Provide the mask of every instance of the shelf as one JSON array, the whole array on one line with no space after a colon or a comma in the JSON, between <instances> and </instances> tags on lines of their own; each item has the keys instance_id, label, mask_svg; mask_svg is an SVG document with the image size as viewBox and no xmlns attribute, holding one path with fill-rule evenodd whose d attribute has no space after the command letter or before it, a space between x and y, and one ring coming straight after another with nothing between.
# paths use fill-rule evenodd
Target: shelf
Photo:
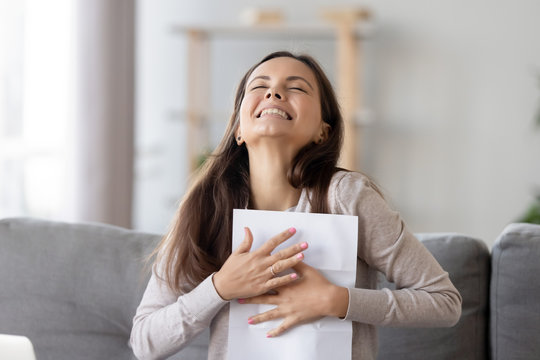
<instances>
[{"instance_id":1,"label":"shelf","mask_svg":"<svg viewBox=\"0 0 540 360\"><path fill-rule=\"evenodd\" d=\"M207 110L185 109L174 109L170 110L167 114L167 120L172 121L186 122L193 118L200 120L198 121L207 122L218 122L227 124L232 113L232 107L229 111L225 110Z\"/></svg>"},{"instance_id":2,"label":"shelf","mask_svg":"<svg viewBox=\"0 0 540 360\"><path fill-rule=\"evenodd\" d=\"M210 41L217 39L250 39L265 40L269 39L322 40L332 40L335 44L335 50L337 78L336 92L339 98L344 122L344 140L340 166L353 170L358 169L357 142L359 128L371 122L371 113L362 108L361 93L358 88L358 75L362 75L358 66L361 61L361 51L357 41L367 38L373 30L369 21L371 13L361 8L356 9L326 10L321 16L326 20L317 25L303 24L241 25L174 25L171 30L174 34L181 34L187 36L188 58L187 84L189 89L187 103L189 108L184 111L176 112L174 118L187 120L188 132L187 136L188 150L192 172L196 167L195 159L201 146L205 140L198 138L199 131L210 115L217 112L197 111L204 108L210 89L210 75L208 70L210 66Z\"/></svg>"},{"instance_id":3,"label":"shelf","mask_svg":"<svg viewBox=\"0 0 540 360\"><path fill-rule=\"evenodd\" d=\"M193 118L198 120L198 122L205 123L218 123L227 124L232 112L232 108L229 110L204 110L182 109L173 109L168 112L166 117L168 121L179 122L187 122ZM373 123L374 114L369 108L360 108L352 113L352 123L357 127L363 127L368 126Z\"/></svg>"},{"instance_id":4,"label":"shelf","mask_svg":"<svg viewBox=\"0 0 540 360\"><path fill-rule=\"evenodd\" d=\"M227 25L174 25L171 29L173 33L183 34L192 33L201 34L213 38L222 38L245 39L266 37L264 38L284 39L293 38L305 40L336 40L338 33L336 26L331 24L311 25L279 25L258 25L254 26L242 25L233 26ZM358 24L353 29L355 36L359 39L363 39L368 38L372 31L370 26L362 25Z\"/></svg>"}]
</instances>

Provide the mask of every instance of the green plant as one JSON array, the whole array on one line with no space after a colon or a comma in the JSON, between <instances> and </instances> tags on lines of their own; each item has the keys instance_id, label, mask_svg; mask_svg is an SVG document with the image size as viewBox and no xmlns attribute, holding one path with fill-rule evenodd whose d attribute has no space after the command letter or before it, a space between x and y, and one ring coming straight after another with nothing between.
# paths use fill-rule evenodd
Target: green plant
<instances>
[{"instance_id":1,"label":"green plant","mask_svg":"<svg viewBox=\"0 0 540 360\"><path fill-rule=\"evenodd\" d=\"M531 223L536 224L540 224L540 195L538 195L535 202L531 205L528 209L517 221L518 222Z\"/></svg>"},{"instance_id":2,"label":"green plant","mask_svg":"<svg viewBox=\"0 0 540 360\"><path fill-rule=\"evenodd\" d=\"M518 222L523 222L527 223L540 224L540 191L538 189L535 202L532 203L528 209L518 220ZM536 113L535 122L536 128L540 130L540 103ZM538 76L538 84L540 89L540 76Z\"/></svg>"},{"instance_id":3,"label":"green plant","mask_svg":"<svg viewBox=\"0 0 540 360\"><path fill-rule=\"evenodd\" d=\"M537 128L540 128L540 103L539 103L536 114L536 124ZM538 85L540 89L540 74L538 77Z\"/></svg>"},{"instance_id":4,"label":"green plant","mask_svg":"<svg viewBox=\"0 0 540 360\"><path fill-rule=\"evenodd\" d=\"M197 155L195 160L197 168L198 169L202 166L211 154L213 152L208 148L207 148L203 150Z\"/></svg>"}]
</instances>

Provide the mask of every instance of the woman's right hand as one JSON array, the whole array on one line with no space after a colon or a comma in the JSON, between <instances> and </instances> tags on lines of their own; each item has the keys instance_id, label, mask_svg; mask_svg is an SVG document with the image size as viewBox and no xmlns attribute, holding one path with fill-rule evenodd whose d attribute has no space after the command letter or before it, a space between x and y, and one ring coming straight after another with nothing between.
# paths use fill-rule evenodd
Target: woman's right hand
<instances>
[{"instance_id":1,"label":"woman's right hand","mask_svg":"<svg viewBox=\"0 0 540 360\"><path fill-rule=\"evenodd\" d=\"M296 230L291 228L278 234L267 241L258 250L250 251L253 241L253 237L250 229L246 227L244 240L231 254L219 271L214 274L213 280L217 293L225 300L231 300L237 298L246 298L264 294L270 290L287 284L297 279L298 275L294 273L282 276L273 276L296 265L304 258L302 251L308 248L307 242L296 244L272 254L275 248L295 234Z\"/></svg>"}]
</instances>

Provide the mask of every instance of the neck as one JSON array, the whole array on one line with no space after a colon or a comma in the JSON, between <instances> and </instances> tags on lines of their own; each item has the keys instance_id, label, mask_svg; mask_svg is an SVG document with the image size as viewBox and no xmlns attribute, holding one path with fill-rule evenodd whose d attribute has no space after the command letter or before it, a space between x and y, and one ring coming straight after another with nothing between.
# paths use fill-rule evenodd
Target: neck
<instances>
[{"instance_id":1,"label":"neck","mask_svg":"<svg viewBox=\"0 0 540 360\"><path fill-rule=\"evenodd\" d=\"M283 211L297 204L301 193L301 189L296 189L290 185L287 179L287 173L291 164L292 156L288 156L280 152L268 149L250 149L249 154L250 171L251 207L260 210L268 210Z\"/></svg>"}]
</instances>

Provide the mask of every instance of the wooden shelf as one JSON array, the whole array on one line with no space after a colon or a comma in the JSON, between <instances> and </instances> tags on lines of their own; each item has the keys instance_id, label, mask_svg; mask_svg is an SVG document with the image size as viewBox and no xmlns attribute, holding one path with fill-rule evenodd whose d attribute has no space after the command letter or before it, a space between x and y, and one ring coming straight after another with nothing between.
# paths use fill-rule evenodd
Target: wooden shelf
<instances>
[{"instance_id":1,"label":"wooden shelf","mask_svg":"<svg viewBox=\"0 0 540 360\"><path fill-rule=\"evenodd\" d=\"M361 90L358 85L359 73L358 65L361 57L358 41L364 39L371 33L370 29L363 26L370 15L366 10L359 8L343 10L327 10L322 15L327 22L319 25L303 25L283 24L261 25L239 25L235 26L225 25L180 25L171 27L173 33L186 35L188 40L188 108L185 112L188 123L188 156L190 160L190 170L194 171L197 165L196 160L201 143L197 137L200 133L201 121L207 111L200 112L195 109L205 109L207 96L209 92L209 67L210 51L209 41L213 39L266 39L331 40L336 42L336 49L337 83L336 90L341 108L344 121L344 143L341 157L340 166L353 170L359 168L356 143L358 136L358 125L364 123L365 119L359 118L359 114L364 113L361 102Z\"/></svg>"},{"instance_id":2,"label":"wooden shelf","mask_svg":"<svg viewBox=\"0 0 540 360\"><path fill-rule=\"evenodd\" d=\"M190 117L195 117L201 122L217 123L227 124L231 115L232 111L231 109L218 109L214 110L210 109L195 109L175 108L168 111L166 117L169 121L178 122L185 122L189 121ZM353 121L354 125L358 127L369 126L373 121L373 115L370 109L365 108L358 109L354 112Z\"/></svg>"},{"instance_id":3,"label":"wooden shelf","mask_svg":"<svg viewBox=\"0 0 540 360\"><path fill-rule=\"evenodd\" d=\"M264 37L266 39L287 39L292 38L304 40L336 40L338 34L336 26L330 24L312 25L257 25L253 26L245 25L230 26L224 25L196 25L192 26L188 25L176 25L171 27L171 32L180 34L199 33L209 38L216 39L229 38L243 40L247 39ZM357 39L361 40L369 37L371 33L370 30L360 25L356 25L352 30Z\"/></svg>"}]
</instances>

